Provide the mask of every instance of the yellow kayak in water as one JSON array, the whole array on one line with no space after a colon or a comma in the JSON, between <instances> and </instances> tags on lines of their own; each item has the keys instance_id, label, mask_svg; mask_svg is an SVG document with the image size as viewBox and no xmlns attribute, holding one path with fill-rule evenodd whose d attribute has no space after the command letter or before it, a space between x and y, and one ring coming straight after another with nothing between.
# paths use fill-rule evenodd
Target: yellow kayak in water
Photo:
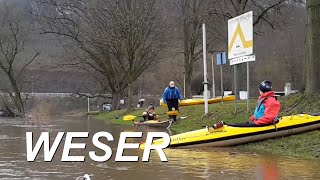
<instances>
[{"instance_id":1,"label":"yellow kayak in water","mask_svg":"<svg viewBox=\"0 0 320 180\"><path fill-rule=\"evenodd\" d=\"M217 129L209 128L205 128L193 131L180 134L174 135L170 137L171 141L168 147L190 147L213 146L220 147L225 146L229 146L273 138L277 137L286 136L317 129L320 129L320 115L297 114L299 115L286 116L282 117L278 123L274 125L265 126L261 127L235 127L227 125ZM163 139L153 140L153 144L163 144ZM144 147L144 143L141 143L140 148L143 149Z\"/></svg>"},{"instance_id":2,"label":"yellow kayak in water","mask_svg":"<svg viewBox=\"0 0 320 180\"><path fill-rule=\"evenodd\" d=\"M204 99L185 99L187 100L182 100L179 104L180 107L185 106L190 106L204 104ZM233 101L235 100L235 96L234 95L231 95L222 97L217 97L209 99L208 100L208 104L216 103L224 101ZM167 104L163 103L163 102L162 98L160 101L160 105L163 107L167 107Z\"/></svg>"},{"instance_id":3,"label":"yellow kayak in water","mask_svg":"<svg viewBox=\"0 0 320 180\"><path fill-rule=\"evenodd\" d=\"M161 127L166 128L170 126L171 124L172 122L173 124L173 120L157 121L159 120L147 120L149 121L139 122L133 122L135 126L142 126L157 127Z\"/></svg>"}]
</instances>

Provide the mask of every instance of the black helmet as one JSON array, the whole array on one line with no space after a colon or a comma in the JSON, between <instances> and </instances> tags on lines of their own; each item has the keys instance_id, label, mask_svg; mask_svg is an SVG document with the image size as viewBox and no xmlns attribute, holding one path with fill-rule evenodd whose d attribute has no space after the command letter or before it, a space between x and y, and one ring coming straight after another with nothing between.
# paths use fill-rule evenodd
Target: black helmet
<instances>
[{"instance_id":1,"label":"black helmet","mask_svg":"<svg viewBox=\"0 0 320 180\"><path fill-rule=\"evenodd\" d=\"M267 92L271 91L272 89L272 82L268 80L264 80L259 86L259 90L264 93Z\"/></svg>"}]
</instances>

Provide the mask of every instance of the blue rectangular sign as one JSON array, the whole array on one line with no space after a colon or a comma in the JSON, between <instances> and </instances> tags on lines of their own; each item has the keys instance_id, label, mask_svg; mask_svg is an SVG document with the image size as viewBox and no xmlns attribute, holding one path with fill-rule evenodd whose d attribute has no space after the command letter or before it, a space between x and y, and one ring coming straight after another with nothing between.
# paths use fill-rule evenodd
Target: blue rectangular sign
<instances>
[{"instance_id":1,"label":"blue rectangular sign","mask_svg":"<svg viewBox=\"0 0 320 180\"><path fill-rule=\"evenodd\" d=\"M227 64L226 63L226 53L224 52L220 52L222 53L217 53L217 65Z\"/></svg>"}]
</instances>

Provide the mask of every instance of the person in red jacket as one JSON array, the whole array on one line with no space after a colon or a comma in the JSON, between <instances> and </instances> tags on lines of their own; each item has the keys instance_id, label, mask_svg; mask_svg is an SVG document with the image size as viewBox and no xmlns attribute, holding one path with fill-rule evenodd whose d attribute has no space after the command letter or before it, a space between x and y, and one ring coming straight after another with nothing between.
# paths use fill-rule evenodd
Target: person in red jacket
<instances>
[{"instance_id":1,"label":"person in red jacket","mask_svg":"<svg viewBox=\"0 0 320 180\"><path fill-rule=\"evenodd\" d=\"M250 117L250 121L257 125L269 125L274 123L274 122L277 118L281 107L280 103L275 96L275 92L273 91L272 90L272 84L270 81L266 80L260 84L259 89L260 94L258 102L258 104L255 109L254 113L255 114Z\"/></svg>"},{"instance_id":2,"label":"person in red jacket","mask_svg":"<svg viewBox=\"0 0 320 180\"><path fill-rule=\"evenodd\" d=\"M259 89L260 95L258 99L258 103L256 107L253 115L249 118L249 122L241 123L229 124L227 124L231 126L242 127L247 127L264 126L271 125L275 123L278 119L278 115L280 111L280 107L281 107L280 103L277 99L273 90L272 92L272 82L265 80L259 85ZM222 127L226 123L222 121L219 122L213 125L214 129Z\"/></svg>"}]
</instances>

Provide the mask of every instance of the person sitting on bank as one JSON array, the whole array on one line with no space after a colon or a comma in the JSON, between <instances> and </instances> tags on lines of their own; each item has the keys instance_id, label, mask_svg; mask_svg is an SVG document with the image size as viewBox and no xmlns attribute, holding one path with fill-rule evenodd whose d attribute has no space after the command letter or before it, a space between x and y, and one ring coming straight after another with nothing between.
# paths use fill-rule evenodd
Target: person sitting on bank
<instances>
[{"instance_id":1,"label":"person sitting on bank","mask_svg":"<svg viewBox=\"0 0 320 180\"><path fill-rule=\"evenodd\" d=\"M143 112L142 116L144 120L144 121L151 120L156 120L158 119L158 115L157 117L154 106L150 105L146 110L147 111Z\"/></svg>"},{"instance_id":2,"label":"person sitting on bank","mask_svg":"<svg viewBox=\"0 0 320 180\"><path fill-rule=\"evenodd\" d=\"M166 87L163 94L163 101L166 105L167 103L168 111L180 110L179 109L179 99L180 101L182 100L182 96L179 89L176 87L173 81L170 81L169 86L170 87ZM175 120L176 120L176 116L169 116L170 119L170 117L173 118Z\"/></svg>"},{"instance_id":3,"label":"person sitting on bank","mask_svg":"<svg viewBox=\"0 0 320 180\"><path fill-rule=\"evenodd\" d=\"M223 126L224 124L237 127L250 127L265 126L275 124L278 120L278 115L280 111L281 106L279 101L278 101L274 91L272 91L272 82L268 81L269 80L264 80L259 86L259 91L260 95L258 99L258 103L255 109L254 114L250 117L248 122L243 123L227 124L225 122L221 121L213 125L213 128L219 128Z\"/></svg>"}]
</instances>

